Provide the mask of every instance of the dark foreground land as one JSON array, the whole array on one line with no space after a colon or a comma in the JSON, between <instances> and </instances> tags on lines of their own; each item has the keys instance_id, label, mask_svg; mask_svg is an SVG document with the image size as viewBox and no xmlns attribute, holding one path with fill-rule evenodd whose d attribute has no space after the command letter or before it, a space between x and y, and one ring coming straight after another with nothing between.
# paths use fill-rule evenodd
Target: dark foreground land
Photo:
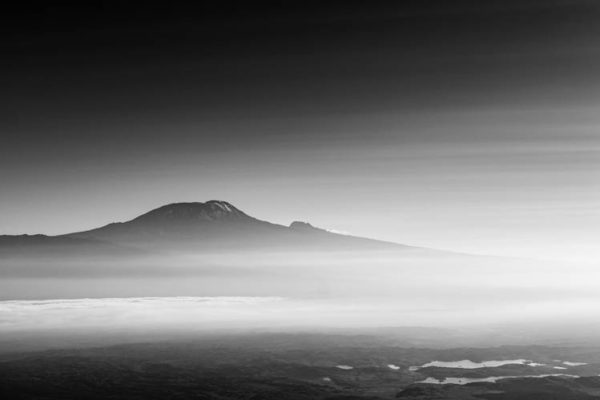
<instances>
[{"instance_id":1,"label":"dark foreground land","mask_svg":"<svg viewBox=\"0 0 600 400\"><path fill-rule=\"evenodd\" d=\"M10 352L0 355L0 397L6 399L290 399L600 399L600 349L579 347L505 346L486 348L470 348L434 349L397 346L365 336L290 334L254 334L239 336L233 335L171 341L78 349L51 350L38 352ZM435 360L452 361L465 359L473 361L527 359L531 364L511 364L471 369L434 367L414 368ZM427 378L443 379L449 377L482 378L491 376L524 376L495 382L480 382L461 385L418 383ZM558 374L563 376L525 377L525 376ZM577 365L566 364L565 359Z\"/></svg>"}]
</instances>

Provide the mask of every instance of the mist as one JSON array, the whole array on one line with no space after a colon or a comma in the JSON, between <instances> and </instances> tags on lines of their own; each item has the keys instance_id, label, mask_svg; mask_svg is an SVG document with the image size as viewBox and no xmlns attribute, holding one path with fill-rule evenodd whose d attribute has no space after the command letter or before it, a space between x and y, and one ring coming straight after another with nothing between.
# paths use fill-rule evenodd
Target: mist
<instances>
[{"instance_id":1,"label":"mist","mask_svg":"<svg viewBox=\"0 0 600 400\"><path fill-rule=\"evenodd\" d=\"M594 318L600 304L600 272L593 265L491 257L481 257L410 248L399 251L315 251L309 252L277 251L233 251L197 254L176 254L133 257L117 262L101 259L93 261L84 258L45 260L41 269L40 260L28 259L2 263L0 328L4 334L26 331L98 329L137 332L175 327L180 330L275 327L297 329L346 327L351 328L406 326L457 327L523 323L543 326L557 320L581 323Z\"/></svg>"}]
</instances>

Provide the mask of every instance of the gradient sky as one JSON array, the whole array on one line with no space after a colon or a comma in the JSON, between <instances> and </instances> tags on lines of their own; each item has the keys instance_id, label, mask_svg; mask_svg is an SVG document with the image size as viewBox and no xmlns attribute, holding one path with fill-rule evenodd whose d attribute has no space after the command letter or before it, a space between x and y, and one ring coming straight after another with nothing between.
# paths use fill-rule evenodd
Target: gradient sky
<instances>
[{"instance_id":1,"label":"gradient sky","mask_svg":"<svg viewBox=\"0 0 600 400\"><path fill-rule=\"evenodd\" d=\"M213 5L203 8L137 8L98 2L94 8L55 6L5 14L0 43L4 55L0 70L0 234L64 233L131 218L168 202L225 199L256 218L287 224L294 220L306 220L318 226L408 244L477 253L595 261L600 257L600 5L592 0L509 1L298 2L276 7Z\"/></svg>"}]
</instances>

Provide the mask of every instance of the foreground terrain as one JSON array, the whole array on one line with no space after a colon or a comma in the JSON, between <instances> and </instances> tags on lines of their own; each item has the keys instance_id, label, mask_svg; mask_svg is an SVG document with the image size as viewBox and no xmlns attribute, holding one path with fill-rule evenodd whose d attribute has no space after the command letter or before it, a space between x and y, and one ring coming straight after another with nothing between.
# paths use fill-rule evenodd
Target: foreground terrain
<instances>
[{"instance_id":1,"label":"foreground terrain","mask_svg":"<svg viewBox=\"0 0 600 400\"><path fill-rule=\"evenodd\" d=\"M403 347L391 340L365 335L256 333L206 336L200 338L89 348L53 350L38 352L7 352L0 356L0 396L9 399L336 399L584 399L600 398L600 349L576 347L524 346L503 346L487 348L449 348L443 349ZM425 383L461 379L461 384ZM470 378L484 380L491 377L499 380L468 383Z\"/></svg>"}]
</instances>

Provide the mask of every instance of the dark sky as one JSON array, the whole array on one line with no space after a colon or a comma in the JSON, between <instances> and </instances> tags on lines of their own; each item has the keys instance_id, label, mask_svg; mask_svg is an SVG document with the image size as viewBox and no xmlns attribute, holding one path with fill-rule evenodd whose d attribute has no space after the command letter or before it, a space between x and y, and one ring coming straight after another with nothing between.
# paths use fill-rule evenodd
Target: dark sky
<instances>
[{"instance_id":1,"label":"dark sky","mask_svg":"<svg viewBox=\"0 0 600 400\"><path fill-rule=\"evenodd\" d=\"M600 229L600 133L600 4L596 1L507 1L326 2L294 1L273 4L220 2L204 7L166 3L161 6L134 6L126 2L74 2L37 8L27 4L2 12L0 80L0 233L61 233L129 218L167 202L225 199L254 216L283 223L302 218L324 227L406 243L484 253L555 257L594 253Z\"/></svg>"}]
</instances>

